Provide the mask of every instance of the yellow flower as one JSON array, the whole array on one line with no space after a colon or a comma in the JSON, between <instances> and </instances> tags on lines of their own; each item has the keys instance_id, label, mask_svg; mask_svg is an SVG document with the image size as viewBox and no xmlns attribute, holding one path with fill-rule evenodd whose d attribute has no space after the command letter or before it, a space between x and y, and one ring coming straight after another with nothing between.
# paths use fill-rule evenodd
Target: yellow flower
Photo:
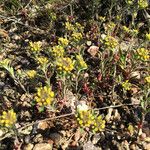
<instances>
[{"instance_id":1,"label":"yellow flower","mask_svg":"<svg viewBox=\"0 0 150 150\"><path fill-rule=\"evenodd\" d=\"M38 57L37 59L39 64L41 65L46 64L48 63L48 59L45 57Z\"/></svg>"},{"instance_id":2,"label":"yellow flower","mask_svg":"<svg viewBox=\"0 0 150 150\"><path fill-rule=\"evenodd\" d=\"M122 27L123 31L124 31L128 33L130 32L130 29L128 27L124 26Z\"/></svg>"},{"instance_id":3,"label":"yellow flower","mask_svg":"<svg viewBox=\"0 0 150 150\"><path fill-rule=\"evenodd\" d=\"M75 30L79 32L83 32L84 26L83 27L80 23L76 22L75 25Z\"/></svg>"},{"instance_id":4,"label":"yellow flower","mask_svg":"<svg viewBox=\"0 0 150 150\"><path fill-rule=\"evenodd\" d=\"M52 48L52 52L54 56L58 58L59 57L63 56L64 54L64 48L62 46L58 45L59 46L55 46Z\"/></svg>"},{"instance_id":5,"label":"yellow flower","mask_svg":"<svg viewBox=\"0 0 150 150\"><path fill-rule=\"evenodd\" d=\"M150 83L150 76L146 76L148 77L145 77L145 80L148 82L146 83Z\"/></svg>"},{"instance_id":6,"label":"yellow flower","mask_svg":"<svg viewBox=\"0 0 150 150\"><path fill-rule=\"evenodd\" d=\"M97 116L99 117L95 117L94 124L94 129L92 129L96 132L99 131L103 131L105 128L105 124L106 122L107 121L103 120L101 115Z\"/></svg>"},{"instance_id":7,"label":"yellow flower","mask_svg":"<svg viewBox=\"0 0 150 150\"><path fill-rule=\"evenodd\" d=\"M140 59L144 61L150 60L149 59L149 51L148 50L144 48L141 48L137 50L137 52L139 56Z\"/></svg>"},{"instance_id":8,"label":"yellow flower","mask_svg":"<svg viewBox=\"0 0 150 150\"><path fill-rule=\"evenodd\" d=\"M138 30L137 29L134 29L130 30L130 33L133 35L137 35L138 34Z\"/></svg>"},{"instance_id":9,"label":"yellow flower","mask_svg":"<svg viewBox=\"0 0 150 150\"><path fill-rule=\"evenodd\" d=\"M67 38L63 38L61 36L58 40L58 44L59 44L66 47L68 45L69 41Z\"/></svg>"},{"instance_id":10,"label":"yellow flower","mask_svg":"<svg viewBox=\"0 0 150 150\"><path fill-rule=\"evenodd\" d=\"M27 74L29 78L34 78L37 72L34 70L30 70L26 71L26 73Z\"/></svg>"},{"instance_id":11,"label":"yellow flower","mask_svg":"<svg viewBox=\"0 0 150 150\"><path fill-rule=\"evenodd\" d=\"M77 63L77 64L78 69L87 69L87 65L83 59L84 58L80 55L76 55Z\"/></svg>"},{"instance_id":12,"label":"yellow flower","mask_svg":"<svg viewBox=\"0 0 150 150\"><path fill-rule=\"evenodd\" d=\"M0 117L0 125L7 127L11 127L15 124L17 120L16 114L12 109L7 112L5 111L4 110L1 116Z\"/></svg>"},{"instance_id":13,"label":"yellow flower","mask_svg":"<svg viewBox=\"0 0 150 150\"><path fill-rule=\"evenodd\" d=\"M78 42L79 41L83 38L81 33L77 32L73 32L75 33L72 33L72 37L74 41Z\"/></svg>"},{"instance_id":14,"label":"yellow flower","mask_svg":"<svg viewBox=\"0 0 150 150\"><path fill-rule=\"evenodd\" d=\"M101 115L97 116L96 116L92 110L89 110L87 105L83 103L84 104L80 105L81 109L77 108L77 116L76 114L77 120L79 124L83 129L87 128L87 127L92 129L95 132L104 130L105 126L105 120L103 120Z\"/></svg>"},{"instance_id":15,"label":"yellow flower","mask_svg":"<svg viewBox=\"0 0 150 150\"><path fill-rule=\"evenodd\" d=\"M139 8L143 9L144 8L148 7L148 1L146 0L138 0L138 4Z\"/></svg>"},{"instance_id":16,"label":"yellow flower","mask_svg":"<svg viewBox=\"0 0 150 150\"><path fill-rule=\"evenodd\" d=\"M39 52L41 50L42 42L38 41L39 42L29 42L30 47L32 51Z\"/></svg>"},{"instance_id":17,"label":"yellow flower","mask_svg":"<svg viewBox=\"0 0 150 150\"><path fill-rule=\"evenodd\" d=\"M74 68L74 64L70 58L69 57L65 57L63 58L59 58L56 62L57 68L58 66L58 71L60 71L66 73L70 73Z\"/></svg>"},{"instance_id":18,"label":"yellow flower","mask_svg":"<svg viewBox=\"0 0 150 150\"><path fill-rule=\"evenodd\" d=\"M99 18L99 20L104 22L106 19L105 17L99 16L98 20Z\"/></svg>"},{"instance_id":19,"label":"yellow flower","mask_svg":"<svg viewBox=\"0 0 150 150\"><path fill-rule=\"evenodd\" d=\"M46 86L42 87L41 87L37 89L37 93L35 97L35 100L39 106L46 106L51 105L54 99L54 93L51 89L50 87Z\"/></svg>"},{"instance_id":20,"label":"yellow flower","mask_svg":"<svg viewBox=\"0 0 150 150\"><path fill-rule=\"evenodd\" d=\"M122 83L122 87L126 90L130 90L132 85L131 86L131 82L130 84L128 80L126 80L126 81Z\"/></svg>"},{"instance_id":21,"label":"yellow flower","mask_svg":"<svg viewBox=\"0 0 150 150\"><path fill-rule=\"evenodd\" d=\"M74 31L74 27L71 23L67 22L65 24L65 28L70 31Z\"/></svg>"},{"instance_id":22,"label":"yellow flower","mask_svg":"<svg viewBox=\"0 0 150 150\"><path fill-rule=\"evenodd\" d=\"M116 49L116 47L118 44L117 38L116 40L114 37L110 36L106 36L104 40L104 44L110 49L113 50L115 47Z\"/></svg>"},{"instance_id":23,"label":"yellow flower","mask_svg":"<svg viewBox=\"0 0 150 150\"><path fill-rule=\"evenodd\" d=\"M146 39L150 41L150 33L147 33L146 35Z\"/></svg>"},{"instance_id":24,"label":"yellow flower","mask_svg":"<svg viewBox=\"0 0 150 150\"><path fill-rule=\"evenodd\" d=\"M113 30L115 28L116 24L113 22L109 22L107 25L108 30Z\"/></svg>"},{"instance_id":25,"label":"yellow flower","mask_svg":"<svg viewBox=\"0 0 150 150\"><path fill-rule=\"evenodd\" d=\"M126 0L126 1L128 5L132 5L134 2L134 0Z\"/></svg>"}]
</instances>

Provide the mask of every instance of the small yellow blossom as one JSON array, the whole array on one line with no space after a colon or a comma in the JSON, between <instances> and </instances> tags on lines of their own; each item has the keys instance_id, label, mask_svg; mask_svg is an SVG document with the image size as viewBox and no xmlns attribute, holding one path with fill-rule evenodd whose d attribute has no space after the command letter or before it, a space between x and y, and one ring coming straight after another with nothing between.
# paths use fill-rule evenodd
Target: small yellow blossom
<instances>
[{"instance_id":1,"label":"small yellow blossom","mask_svg":"<svg viewBox=\"0 0 150 150\"><path fill-rule=\"evenodd\" d=\"M58 40L58 44L59 44L66 47L68 45L69 41L67 38L63 38L61 36Z\"/></svg>"},{"instance_id":2,"label":"small yellow blossom","mask_svg":"<svg viewBox=\"0 0 150 150\"><path fill-rule=\"evenodd\" d=\"M29 42L30 47L32 51L37 52L39 52L41 50L42 42L38 41L39 42Z\"/></svg>"},{"instance_id":3,"label":"small yellow blossom","mask_svg":"<svg viewBox=\"0 0 150 150\"><path fill-rule=\"evenodd\" d=\"M87 65L85 61L84 61L82 56L80 55L76 55L77 63L77 68L82 70L83 69L87 69Z\"/></svg>"},{"instance_id":4,"label":"small yellow blossom","mask_svg":"<svg viewBox=\"0 0 150 150\"><path fill-rule=\"evenodd\" d=\"M130 30L130 33L133 35L137 35L138 34L138 30L137 29L134 29Z\"/></svg>"},{"instance_id":5,"label":"small yellow blossom","mask_svg":"<svg viewBox=\"0 0 150 150\"><path fill-rule=\"evenodd\" d=\"M124 31L128 33L130 32L130 29L128 27L124 26L122 27L123 31Z\"/></svg>"},{"instance_id":6,"label":"small yellow blossom","mask_svg":"<svg viewBox=\"0 0 150 150\"><path fill-rule=\"evenodd\" d=\"M74 27L71 23L67 22L65 24L65 28L70 31L74 31Z\"/></svg>"},{"instance_id":7,"label":"small yellow blossom","mask_svg":"<svg viewBox=\"0 0 150 150\"><path fill-rule=\"evenodd\" d=\"M68 57L63 57L65 58L59 58L56 62L57 68L58 66L58 71L60 71L66 73L70 73L74 68L74 64L72 60Z\"/></svg>"},{"instance_id":8,"label":"small yellow blossom","mask_svg":"<svg viewBox=\"0 0 150 150\"><path fill-rule=\"evenodd\" d=\"M150 76L146 76L148 77L145 77L146 82L149 83L150 83Z\"/></svg>"},{"instance_id":9,"label":"small yellow blossom","mask_svg":"<svg viewBox=\"0 0 150 150\"><path fill-rule=\"evenodd\" d=\"M38 57L37 59L39 64L41 65L46 64L48 63L48 59L45 57Z\"/></svg>"},{"instance_id":10,"label":"small yellow blossom","mask_svg":"<svg viewBox=\"0 0 150 150\"><path fill-rule=\"evenodd\" d=\"M106 121L104 120L103 119L101 115L100 115L96 117L95 118L93 129L95 132L99 131L103 131L105 129L105 125Z\"/></svg>"},{"instance_id":11,"label":"small yellow blossom","mask_svg":"<svg viewBox=\"0 0 150 150\"><path fill-rule=\"evenodd\" d=\"M131 82L130 84L128 80L126 80L126 81L122 83L122 87L126 90L130 90L132 85Z\"/></svg>"},{"instance_id":12,"label":"small yellow blossom","mask_svg":"<svg viewBox=\"0 0 150 150\"><path fill-rule=\"evenodd\" d=\"M149 42L150 40L150 33L147 33L146 36L146 38Z\"/></svg>"},{"instance_id":13,"label":"small yellow blossom","mask_svg":"<svg viewBox=\"0 0 150 150\"><path fill-rule=\"evenodd\" d=\"M64 54L64 48L62 46L58 45L56 47L55 45L52 49L52 52L54 56L58 58L58 57L62 57Z\"/></svg>"},{"instance_id":14,"label":"small yellow blossom","mask_svg":"<svg viewBox=\"0 0 150 150\"><path fill-rule=\"evenodd\" d=\"M99 16L98 19L103 22L107 19L105 17Z\"/></svg>"},{"instance_id":15,"label":"small yellow blossom","mask_svg":"<svg viewBox=\"0 0 150 150\"><path fill-rule=\"evenodd\" d=\"M129 132L132 136L134 134L134 130L135 130L133 126L134 125L129 124L128 129Z\"/></svg>"},{"instance_id":16,"label":"small yellow blossom","mask_svg":"<svg viewBox=\"0 0 150 150\"><path fill-rule=\"evenodd\" d=\"M51 89L50 87L46 86L42 87L41 87L37 89L37 93L35 97L35 100L39 106L47 106L51 105L54 99L54 93Z\"/></svg>"},{"instance_id":17,"label":"small yellow blossom","mask_svg":"<svg viewBox=\"0 0 150 150\"><path fill-rule=\"evenodd\" d=\"M115 47L116 49L116 47L118 44L117 38L116 40L114 37L110 36L106 36L104 40L104 44L110 49L113 50Z\"/></svg>"},{"instance_id":18,"label":"small yellow blossom","mask_svg":"<svg viewBox=\"0 0 150 150\"><path fill-rule=\"evenodd\" d=\"M148 0L138 0L138 4L139 8L143 9L144 8L148 7Z\"/></svg>"},{"instance_id":19,"label":"small yellow blossom","mask_svg":"<svg viewBox=\"0 0 150 150\"><path fill-rule=\"evenodd\" d=\"M109 22L107 25L108 30L113 30L115 28L116 24L113 22Z\"/></svg>"},{"instance_id":20,"label":"small yellow blossom","mask_svg":"<svg viewBox=\"0 0 150 150\"><path fill-rule=\"evenodd\" d=\"M9 110L8 112L4 111L3 112L1 116L0 117L0 125L7 127L11 127L16 123L17 119L16 114L13 110Z\"/></svg>"},{"instance_id":21,"label":"small yellow blossom","mask_svg":"<svg viewBox=\"0 0 150 150\"><path fill-rule=\"evenodd\" d=\"M84 26L83 27L80 23L76 22L75 25L76 31L83 32Z\"/></svg>"},{"instance_id":22,"label":"small yellow blossom","mask_svg":"<svg viewBox=\"0 0 150 150\"><path fill-rule=\"evenodd\" d=\"M83 38L81 33L77 32L73 32L75 33L72 33L72 37L74 41L78 42L79 41Z\"/></svg>"},{"instance_id":23,"label":"small yellow blossom","mask_svg":"<svg viewBox=\"0 0 150 150\"><path fill-rule=\"evenodd\" d=\"M134 0L126 0L126 1L128 5L132 5L134 2Z\"/></svg>"},{"instance_id":24,"label":"small yellow blossom","mask_svg":"<svg viewBox=\"0 0 150 150\"><path fill-rule=\"evenodd\" d=\"M27 74L29 78L34 78L37 73L35 70L30 70L26 71L26 73Z\"/></svg>"},{"instance_id":25,"label":"small yellow blossom","mask_svg":"<svg viewBox=\"0 0 150 150\"><path fill-rule=\"evenodd\" d=\"M149 51L147 49L143 48L139 48L137 51L138 54L140 59L144 61L148 61L149 59Z\"/></svg>"},{"instance_id":26,"label":"small yellow blossom","mask_svg":"<svg viewBox=\"0 0 150 150\"><path fill-rule=\"evenodd\" d=\"M92 129L92 131L96 132L101 131L103 131L105 127L105 120L103 120L101 115L97 116L96 116L92 110L89 110L87 105L85 104L83 104L79 107L77 107L77 113L76 118L77 116L77 122L79 123L80 127L84 128L83 129L87 128Z\"/></svg>"}]
</instances>

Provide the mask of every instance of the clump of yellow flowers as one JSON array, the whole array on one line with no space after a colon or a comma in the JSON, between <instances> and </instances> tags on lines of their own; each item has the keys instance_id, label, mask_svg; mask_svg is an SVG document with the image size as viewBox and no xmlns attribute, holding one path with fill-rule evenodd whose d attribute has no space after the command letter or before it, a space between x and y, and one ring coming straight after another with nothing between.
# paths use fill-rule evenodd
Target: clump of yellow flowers
<instances>
[{"instance_id":1,"label":"clump of yellow flowers","mask_svg":"<svg viewBox=\"0 0 150 150\"><path fill-rule=\"evenodd\" d=\"M80 55L76 55L77 62L76 60L77 64L76 62L77 66L77 69L80 70L87 69L87 65L85 61L84 61L82 56Z\"/></svg>"},{"instance_id":2,"label":"clump of yellow flowers","mask_svg":"<svg viewBox=\"0 0 150 150\"><path fill-rule=\"evenodd\" d=\"M80 41L82 38L82 34L79 32L73 32L72 35L73 40L76 42Z\"/></svg>"},{"instance_id":3,"label":"clump of yellow flowers","mask_svg":"<svg viewBox=\"0 0 150 150\"><path fill-rule=\"evenodd\" d=\"M65 24L65 28L69 31L73 31L74 30L74 26L69 22L66 22Z\"/></svg>"},{"instance_id":4,"label":"clump of yellow flowers","mask_svg":"<svg viewBox=\"0 0 150 150\"><path fill-rule=\"evenodd\" d=\"M0 117L0 125L4 126L5 127L11 127L16 123L17 119L16 113L11 109L12 110L7 111L9 112L3 111L3 112L1 116Z\"/></svg>"},{"instance_id":5,"label":"clump of yellow flowers","mask_svg":"<svg viewBox=\"0 0 150 150\"><path fill-rule=\"evenodd\" d=\"M127 32L128 34L130 31L130 29L128 27L124 26L122 26L123 31Z\"/></svg>"},{"instance_id":6,"label":"clump of yellow flowers","mask_svg":"<svg viewBox=\"0 0 150 150\"><path fill-rule=\"evenodd\" d=\"M138 4L139 8L143 9L144 8L148 7L148 0L138 0Z\"/></svg>"},{"instance_id":7,"label":"clump of yellow flowers","mask_svg":"<svg viewBox=\"0 0 150 150\"><path fill-rule=\"evenodd\" d=\"M116 40L114 37L110 36L106 36L104 40L104 44L110 49L113 50L115 47L116 49L116 47L118 44L117 38Z\"/></svg>"},{"instance_id":8,"label":"clump of yellow flowers","mask_svg":"<svg viewBox=\"0 0 150 150\"><path fill-rule=\"evenodd\" d=\"M92 110L88 109L88 106L85 104L81 104L77 106L77 113L76 118L77 116L77 121L81 128L86 129L90 129L94 132L103 131L105 128L105 120L103 120L101 115L97 116L94 114Z\"/></svg>"},{"instance_id":9,"label":"clump of yellow flowers","mask_svg":"<svg viewBox=\"0 0 150 150\"><path fill-rule=\"evenodd\" d=\"M54 56L58 58L59 57L63 56L64 54L64 48L60 45L56 45L58 46L54 46L52 49L52 52Z\"/></svg>"},{"instance_id":10,"label":"clump of yellow flowers","mask_svg":"<svg viewBox=\"0 0 150 150\"><path fill-rule=\"evenodd\" d=\"M50 87L46 86L42 87L39 87L37 90L36 97L35 95L35 100L40 107L49 106L51 105L54 99L54 93L51 89Z\"/></svg>"},{"instance_id":11,"label":"clump of yellow flowers","mask_svg":"<svg viewBox=\"0 0 150 150\"><path fill-rule=\"evenodd\" d=\"M134 2L134 0L126 0L126 1L128 5L132 5Z\"/></svg>"},{"instance_id":12,"label":"clump of yellow flowers","mask_svg":"<svg viewBox=\"0 0 150 150\"><path fill-rule=\"evenodd\" d=\"M143 48L139 48L137 51L139 58L144 61L148 61L149 59L149 51L147 49Z\"/></svg>"},{"instance_id":13,"label":"clump of yellow flowers","mask_svg":"<svg viewBox=\"0 0 150 150\"><path fill-rule=\"evenodd\" d=\"M126 81L122 83L122 87L126 90L130 90L132 85L129 81L130 80L126 80Z\"/></svg>"},{"instance_id":14,"label":"clump of yellow flowers","mask_svg":"<svg viewBox=\"0 0 150 150\"><path fill-rule=\"evenodd\" d=\"M150 33L146 33L146 38L149 42L150 40Z\"/></svg>"},{"instance_id":15,"label":"clump of yellow flowers","mask_svg":"<svg viewBox=\"0 0 150 150\"><path fill-rule=\"evenodd\" d=\"M45 57L41 57L43 56L39 57L38 56L37 60L40 65L47 64L48 63L48 59Z\"/></svg>"},{"instance_id":16,"label":"clump of yellow flowers","mask_svg":"<svg viewBox=\"0 0 150 150\"><path fill-rule=\"evenodd\" d=\"M68 73L70 73L74 68L74 64L72 60L68 57L61 57L63 58L58 58L56 62L56 64L58 71L59 71L65 74Z\"/></svg>"},{"instance_id":17,"label":"clump of yellow flowers","mask_svg":"<svg viewBox=\"0 0 150 150\"><path fill-rule=\"evenodd\" d=\"M61 36L58 40L58 44L64 46L62 47L66 47L68 45L69 41L67 38L62 38Z\"/></svg>"},{"instance_id":18,"label":"clump of yellow flowers","mask_svg":"<svg viewBox=\"0 0 150 150\"><path fill-rule=\"evenodd\" d=\"M145 77L146 82L149 83L150 83L150 76L146 76L148 77Z\"/></svg>"},{"instance_id":19,"label":"clump of yellow flowers","mask_svg":"<svg viewBox=\"0 0 150 150\"><path fill-rule=\"evenodd\" d=\"M34 70L30 70L26 71L27 76L30 78L34 78L36 76L37 72Z\"/></svg>"},{"instance_id":20,"label":"clump of yellow flowers","mask_svg":"<svg viewBox=\"0 0 150 150\"><path fill-rule=\"evenodd\" d=\"M30 47L33 52L39 52L41 50L42 42L38 41L39 42L29 42Z\"/></svg>"}]
</instances>

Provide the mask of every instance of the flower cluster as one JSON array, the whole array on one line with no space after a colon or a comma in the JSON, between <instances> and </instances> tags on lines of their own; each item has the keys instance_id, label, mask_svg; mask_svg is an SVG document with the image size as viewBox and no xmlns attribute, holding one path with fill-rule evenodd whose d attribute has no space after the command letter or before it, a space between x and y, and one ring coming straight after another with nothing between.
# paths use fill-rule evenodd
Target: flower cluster
<instances>
[{"instance_id":1,"label":"flower cluster","mask_svg":"<svg viewBox=\"0 0 150 150\"><path fill-rule=\"evenodd\" d=\"M79 32L73 32L72 35L73 40L76 42L77 42L81 40L83 38L81 33Z\"/></svg>"},{"instance_id":2,"label":"flower cluster","mask_svg":"<svg viewBox=\"0 0 150 150\"><path fill-rule=\"evenodd\" d=\"M73 31L74 30L74 26L69 22L66 22L65 24L65 28L69 31Z\"/></svg>"},{"instance_id":3,"label":"flower cluster","mask_svg":"<svg viewBox=\"0 0 150 150\"><path fill-rule=\"evenodd\" d=\"M87 128L92 130L94 132L103 131L105 127L105 120L103 120L101 115L97 116L91 111L93 110L89 110L87 105L85 104L81 104L83 105L78 105L77 109L77 113L76 118L77 116L77 121L81 128L86 129L87 129Z\"/></svg>"},{"instance_id":4,"label":"flower cluster","mask_svg":"<svg viewBox=\"0 0 150 150\"><path fill-rule=\"evenodd\" d=\"M62 46L58 45L56 47L55 45L52 49L52 52L54 56L58 58L58 57L62 57L64 54L64 48Z\"/></svg>"},{"instance_id":5,"label":"flower cluster","mask_svg":"<svg viewBox=\"0 0 150 150\"><path fill-rule=\"evenodd\" d=\"M144 8L148 7L148 1L146 0L138 0L138 4L139 8L143 9Z\"/></svg>"},{"instance_id":6,"label":"flower cluster","mask_svg":"<svg viewBox=\"0 0 150 150\"><path fill-rule=\"evenodd\" d=\"M106 20L106 17L100 16L99 15L98 19L103 22Z\"/></svg>"},{"instance_id":7,"label":"flower cluster","mask_svg":"<svg viewBox=\"0 0 150 150\"><path fill-rule=\"evenodd\" d=\"M84 61L82 56L80 55L76 55L77 62L76 60L77 64L78 71L79 70L87 69L87 65L85 61Z\"/></svg>"},{"instance_id":8,"label":"flower cluster","mask_svg":"<svg viewBox=\"0 0 150 150\"><path fill-rule=\"evenodd\" d=\"M26 71L27 76L30 78L34 78L36 76L37 72L34 70L30 70Z\"/></svg>"},{"instance_id":9,"label":"flower cluster","mask_svg":"<svg viewBox=\"0 0 150 150\"><path fill-rule=\"evenodd\" d=\"M57 64L58 71L65 73L70 73L74 68L74 64L72 60L68 57L64 57L62 58L58 58L57 62L56 60L56 66Z\"/></svg>"},{"instance_id":10,"label":"flower cluster","mask_svg":"<svg viewBox=\"0 0 150 150\"><path fill-rule=\"evenodd\" d=\"M114 37L110 36L106 36L104 40L104 44L110 49L112 49L116 48L116 47L118 44L117 38L116 40Z\"/></svg>"},{"instance_id":11,"label":"flower cluster","mask_svg":"<svg viewBox=\"0 0 150 150\"><path fill-rule=\"evenodd\" d=\"M122 26L123 31L127 33L131 32L130 31L130 29L128 27L124 26Z\"/></svg>"},{"instance_id":12,"label":"flower cluster","mask_svg":"<svg viewBox=\"0 0 150 150\"><path fill-rule=\"evenodd\" d=\"M69 41L67 38L62 38L61 36L58 40L58 44L64 46L62 47L66 47L68 45Z\"/></svg>"},{"instance_id":13,"label":"flower cluster","mask_svg":"<svg viewBox=\"0 0 150 150\"><path fill-rule=\"evenodd\" d=\"M134 0L126 0L126 2L128 5L132 5L134 2Z\"/></svg>"},{"instance_id":14,"label":"flower cluster","mask_svg":"<svg viewBox=\"0 0 150 150\"><path fill-rule=\"evenodd\" d=\"M54 93L51 89L50 87L46 86L42 87L41 87L37 89L37 93L35 97L35 100L40 107L47 106L51 105L54 99Z\"/></svg>"},{"instance_id":15,"label":"flower cluster","mask_svg":"<svg viewBox=\"0 0 150 150\"><path fill-rule=\"evenodd\" d=\"M40 65L47 64L48 63L48 59L45 57L38 57L37 60Z\"/></svg>"},{"instance_id":16,"label":"flower cluster","mask_svg":"<svg viewBox=\"0 0 150 150\"><path fill-rule=\"evenodd\" d=\"M126 90L130 90L132 85L127 79L126 81L122 83L122 87Z\"/></svg>"},{"instance_id":17,"label":"flower cluster","mask_svg":"<svg viewBox=\"0 0 150 150\"><path fill-rule=\"evenodd\" d=\"M1 116L0 117L0 125L7 127L11 127L16 123L17 119L16 114L13 110L9 110L8 112L4 111L3 112Z\"/></svg>"},{"instance_id":18,"label":"flower cluster","mask_svg":"<svg viewBox=\"0 0 150 150\"><path fill-rule=\"evenodd\" d=\"M39 52L41 50L42 42L38 41L39 42L29 42L30 47L32 51L37 52Z\"/></svg>"},{"instance_id":19,"label":"flower cluster","mask_svg":"<svg viewBox=\"0 0 150 150\"><path fill-rule=\"evenodd\" d=\"M150 83L150 76L146 76L148 77L145 77L146 82L149 83Z\"/></svg>"},{"instance_id":20,"label":"flower cluster","mask_svg":"<svg viewBox=\"0 0 150 150\"><path fill-rule=\"evenodd\" d=\"M149 60L149 51L147 49L143 48L140 48L137 50L138 54L138 55L141 60L145 61Z\"/></svg>"},{"instance_id":21,"label":"flower cluster","mask_svg":"<svg viewBox=\"0 0 150 150\"><path fill-rule=\"evenodd\" d=\"M150 33L147 33L146 36L146 38L149 42L150 40Z\"/></svg>"}]
</instances>

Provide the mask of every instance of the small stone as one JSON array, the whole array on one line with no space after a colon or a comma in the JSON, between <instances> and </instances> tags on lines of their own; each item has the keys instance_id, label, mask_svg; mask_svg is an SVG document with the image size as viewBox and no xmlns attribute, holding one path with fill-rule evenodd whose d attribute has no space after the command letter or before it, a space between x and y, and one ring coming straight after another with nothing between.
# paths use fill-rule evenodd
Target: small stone
<instances>
[{"instance_id":1,"label":"small stone","mask_svg":"<svg viewBox=\"0 0 150 150\"><path fill-rule=\"evenodd\" d=\"M0 137L2 137L4 133L3 130L0 130Z\"/></svg>"},{"instance_id":2,"label":"small stone","mask_svg":"<svg viewBox=\"0 0 150 150\"><path fill-rule=\"evenodd\" d=\"M92 142L93 144L97 144L98 142L101 138L102 137L98 134L95 134L93 137Z\"/></svg>"},{"instance_id":3,"label":"small stone","mask_svg":"<svg viewBox=\"0 0 150 150\"><path fill-rule=\"evenodd\" d=\"M136 145L135 144L131 144L130 147L131 150L136 150Z\"/></svg>"},{"instance_id":4,"label":"small stone","mask_svg":"<svg viewBox=\"0 0 150 150\"><path fill-rule=\"evenodd\" d=\"M39 143L41 144L36 144L33 149L34 150L52 150L52 145L47 143Z\"/></svg>"},{"instance_id":5,"label":"small stone","mask_svg":"<svg viewBox=\"0 0 150 150\"><path fill-rule=\"evenodd\" d=\"M146 143L144 146L144 150L150 150L150 143Z\"/></svg>"},{"instance_id":6,"label":"small stone","mask_svg":"<svg viewBox=\"0 0 150 150\"><path fill-rule=\"evenodd\" d=\"M32 150L34 146L34 145L30 143L28 144L23 147L23 150Z\"/></svg>"},{"instance_id":7,"label":"small stone","mask_svg":"<svg viewBox=\"0 0 150 150\"><path fill-rule=\"evenodd\" d=\"M37 134L33 139L34 142L36 143L43 142L43 136L41 134Z\"/></svg>"}]
</instances>

